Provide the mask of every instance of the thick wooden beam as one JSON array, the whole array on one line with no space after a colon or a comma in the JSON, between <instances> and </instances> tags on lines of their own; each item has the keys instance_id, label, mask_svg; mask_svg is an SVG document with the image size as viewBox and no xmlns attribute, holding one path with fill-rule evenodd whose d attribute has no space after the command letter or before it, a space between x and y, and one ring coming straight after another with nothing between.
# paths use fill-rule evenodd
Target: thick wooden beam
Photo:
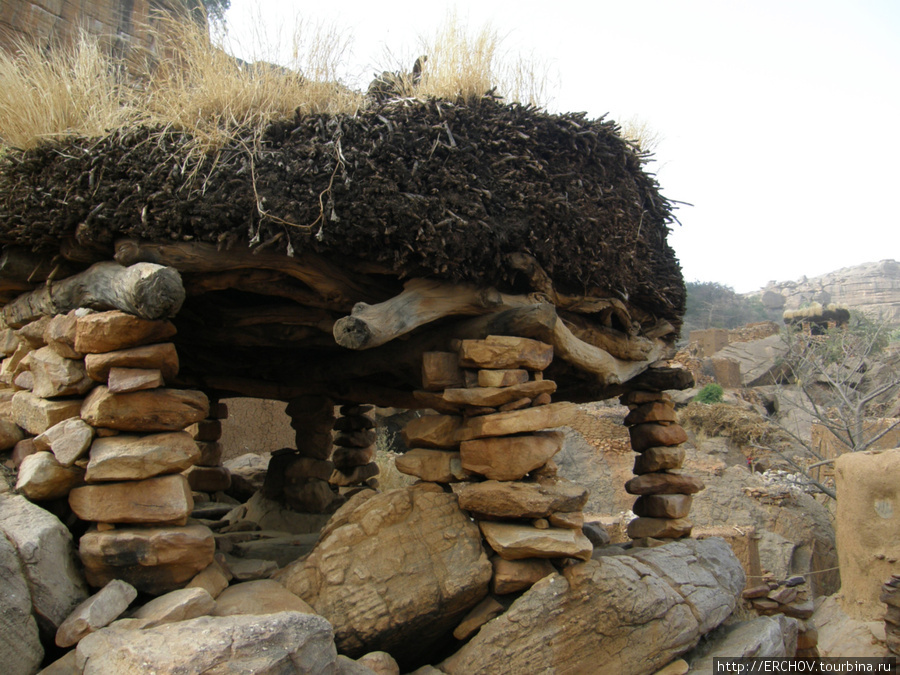
<instances>
[{"instance_id":1,"label":"thick wooden beam","mask_svg":"<svg viewBox=\"0 0 900 675\"><path fill-rule=\"evenodd\" d=\"M425 279L413 279L406 284L402 293L384 302L374 305L359 303L354 306L350 316L337 320L333 330L335 341L343 347L359 350L377 347L433 321L450 315L481 314L493 311L504 304L504 296L492 288L482 288L468 284L457 284Z\"/></svg>"},{"instance_id":2,"label":"thick wooden beam","mask_svg":"<svg viewBox=\"0 0 900 675\"><path fill-rule=\"evenodd\" d=\"M298 253L293 258L283 254L262 252L256 253L248 248L221 250L211 244L188 242L162 244L131 240L121 240L116 243L116 260L123 264L131 264L138 261L162 264L173 267L184 273L218 273L233 270L251 269L274 270L301 281L315 291L333 308L348 311L356 302L380 302L392 294L382 283L363 276L352 277L340 266L311 253Z\"/></svg>"},{"instance_id":3,"label":"thick wooden beam","mask_svg":"<svg viewBox=\"0 0 900 675\"><path fill-rule=\"evenodd\" d=\"M118 309L142 318L151 319L170 318L177 314L185 298L185 293L179 273L171 268L149 263L139 263L126 268L114 262L101 262L80 273L52 284L46 284L31 292L21 295L4 307L1 314L10 327L20 327L44 315L61 314L80 307L87 307L100 310Z\"/></svg>"}]
</instances>

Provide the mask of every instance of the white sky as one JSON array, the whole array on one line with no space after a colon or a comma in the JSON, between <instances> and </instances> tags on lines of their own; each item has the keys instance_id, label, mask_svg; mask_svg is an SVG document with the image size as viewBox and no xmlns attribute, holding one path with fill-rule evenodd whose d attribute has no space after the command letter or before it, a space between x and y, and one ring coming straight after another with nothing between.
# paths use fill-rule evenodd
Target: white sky
<instances>
[{"instance_id":1,"label":"white sky","mask_svg":"<svg viewBox=\"0 0 900 675\"><path fill-rule=\"evenodd\" d=\"M607 114L616 121L639 117L661 136L653 167L666 197L694 205L680 207L670 241L680 260L686 281L718 281L744 293L760 288L769 280L791 280L866 262L900 257L900 218L894 202L900 195L900 17L899 0L633 0L603 1L337 0L310 2L278 0L234 0L227 16L230 34L241 45L251 44L246 31L273 37L282 29L290 36L298 16L306 23L333 22L352 39L347 84L365 87L375 71L396 67L384 57L385 51L413 59L419 54L421 37L433 35L453 7L474 32L488 22L504 37L504 49L534 55L549 64L557 81L550 111L586 111L593 119Z\"/></svg>"}]
</instances>

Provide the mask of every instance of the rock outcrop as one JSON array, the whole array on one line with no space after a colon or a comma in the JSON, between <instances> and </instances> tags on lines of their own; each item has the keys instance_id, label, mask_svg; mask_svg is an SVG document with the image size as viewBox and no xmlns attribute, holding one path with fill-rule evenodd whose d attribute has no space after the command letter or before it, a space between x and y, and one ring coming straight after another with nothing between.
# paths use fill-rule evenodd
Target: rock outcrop
<instances>
[{"instance_id":1,"label":"rock outcrop","mask_svg":"<svg viewBox=\"0 0 900 675\"><path fill-rule=\"evenodd\" d=\"M629 556L606 557L570 566L537 582L502 615L486 624L473 639L439 666L448 674L484 672L582 672L588 663L592 673L641 675L654 672L677 656L693 647L703 635L722 623L731 613L746 579L739 563L724 540L710 539L701 541L685 540L650 549L639 549Z\"/></svg>"},{"instance_id":2,"label":"rock outcrop","mask_svg":"<svg viewBox=\"0 0 900 675\"><path fill-rule=\"evenodd\" d=\"M357 657L374 650L387 651L400 661L421 657L487 594L493 569L482 547L479 529L457 505L457 498L437 486L424 484L380 494L362 491L337 511L322 533L319 543L307 558L285 568L277 577L288 589L303 599L334 626L336 644L342 653Z\"/></svg>"}]
</instances>

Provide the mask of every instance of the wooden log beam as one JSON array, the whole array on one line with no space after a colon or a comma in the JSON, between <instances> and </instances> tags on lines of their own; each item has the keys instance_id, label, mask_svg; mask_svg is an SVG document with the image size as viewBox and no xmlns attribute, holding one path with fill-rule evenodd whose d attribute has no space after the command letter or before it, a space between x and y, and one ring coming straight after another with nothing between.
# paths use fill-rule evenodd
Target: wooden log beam
<instances>
[{"instance_id":1,"label":"wooden log beam","mask_svg":"<svg viewBox=\"0 0 900 675\"><path fill-rule=\"evenodd\" d=\"M336 321L333 331L335 340L340 346L357 350L368 349L382 345L419 327L446 316L466 314L485 314L504 305L504 296L494 289L467 284L457 284L425 279L413 279L406 284L402 293L376 305L360 303L354 306L350 315Z\"/></svg>"},{"instance_id":2,"label":"wooden log beam","mask_svg":"<svg viewBox=\"0 0 900 675\"><path fill-rule=\"evenodd\" d=\"M629 335L613 329L592 324L583 316L568 312L560 316L575 336L584 341L608 352L617 358L630 361L646 361L653 347L653 341L645 337Z\"/></svg>"},{"instance_id":3,"label":"wooden log beam","mask_svg":"<svg viewBox=\"0 0 900 675\"><path fill-rule=\"evenodd\" d=\"M126 268L114 262L101 262L80 273L52 284L46 284L31 292L21 295L4 307L2 311L3 317L10 327L20 327L44 315L61 314L80 307L87 307L100 310L118 309L141 318L152 319L170 318L177 314L185 298L185 293L179 273L171 268L149 263L139 263Z\"/></svg>"},{"instance_id":4,"label":"wooden log beam","mask_svg":"<svg viewBox=\"0 0 900 675\"><path fill-rule=\"evenodd\" d=\"M56 265L50 257L39 255L20 247L9 247L4 249L0 258L0 291L17 293L32 290L38 285L46 280L54 270ZM67 264L64 270L60 269L57 273L58 276L62 272L66 275L72 271Z\"/></svg>"},{"instance_id":5,"label":"wooden log beam","mask_svg":"<svg viewBox=\"0 0 900 675\"><path fill-rule=\"evenodd\" d=\"M293 258L283 254L262 252L257 253L247 248L227 250L218 250L215 245L196 242L185 242L170 244L162 244L131 240L121 240L116 243L115 259L122 264L132 264L139 261L168 265L184 273L201 274L250 269L274 270L303 282L324 299L330 307L347 312L356 302L379 302L393 294L384 284L363 276L351 277L344 268L311 253L298 253Z\"/></svg>"}]
</instances>

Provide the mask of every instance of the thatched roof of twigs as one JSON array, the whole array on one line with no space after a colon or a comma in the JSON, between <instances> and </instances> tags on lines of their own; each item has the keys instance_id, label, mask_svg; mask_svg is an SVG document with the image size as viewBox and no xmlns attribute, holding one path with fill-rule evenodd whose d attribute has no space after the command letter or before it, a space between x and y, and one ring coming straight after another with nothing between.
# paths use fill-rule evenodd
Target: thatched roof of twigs
<instances>
[{"instance_id":1,"label":"thatched roof of twigs","mask_svg":"<svg viewBox=\"0 0 900 675\"><path fill-rule=\"evenodd\" d=\"M579 294L616 297L679 325L685 296L679 264L666 240L673 209L633 146L621 138L614 122L589 120L582 114L554 115L487 97L469 105L440 101L396 100L350 116L309 116L271 125L261 146L251 147L236 140L198 167L185 159L186 138L176 133L143 128L120 131L99 140L70 140L25 152L9 151L0 167L0 244L18 244L53 252L65 240L112 252L112 241L123 236L155 241L205 241L227 246L259 245L271 252L313 251L328 256L347 256L378 264L406 276L429 276L516 288L516 272L505 263L507 254L524 251L536 258L558 288Z\"/></svg>"}]
</instances>

